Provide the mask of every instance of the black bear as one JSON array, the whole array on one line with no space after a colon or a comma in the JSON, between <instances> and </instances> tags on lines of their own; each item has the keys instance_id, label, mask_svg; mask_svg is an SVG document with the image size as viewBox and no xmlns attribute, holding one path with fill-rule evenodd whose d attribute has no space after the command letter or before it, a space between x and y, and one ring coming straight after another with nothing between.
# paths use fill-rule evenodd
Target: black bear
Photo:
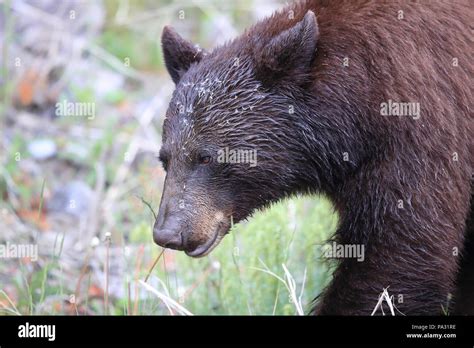
<instances>
[{"instance_id":1,"label":"black bear","mask_svg":"<svg viewBox=\"0 0 474 348\"><path fill-rule=\"evenodd\" d=\"M455 3L436 1L314 1L296 2L253 26L231 42L206 53L185 40L167 26L163 31L162 44L166 66L176 86L163 126L163 141L160 158L167 173L163 194L153 234L155 242L161 246L185 251L188 256L199 257L208 254L228 232L232 221L236 223L269 204L296 193L310 194L324 192L332 201L341 218L334 240L340 245L364 245L364 262L348 257L341 260L329 286L317 302L313 313L329 315L370 315L384 289L396 297L396 309L407 315L436 315L448 310L474 314L472 293L474 286L473 236L472 205L472 175L474 166L473 65L474 48L470 26L474 23L473 6L468 1Z\"/></svg>"}]
</instances>

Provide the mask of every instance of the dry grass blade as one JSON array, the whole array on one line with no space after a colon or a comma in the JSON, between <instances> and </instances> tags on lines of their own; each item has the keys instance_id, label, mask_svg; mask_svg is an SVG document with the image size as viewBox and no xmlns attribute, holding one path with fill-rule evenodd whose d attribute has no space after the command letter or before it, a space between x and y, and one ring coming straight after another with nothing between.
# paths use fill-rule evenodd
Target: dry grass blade
<instances>
[{"instance_id":1,"label":"dry grass blade","mask_svg":"<svg viewBox=\"0 0 474 348\"><path fill-rule=\"evenodd\" d=\"M139 284L143 287L148 291L152 293L156 296L161 300L162 300L172 315L173 311L170 309L172 308L182 315L193 315L193 314L169 296L169 293L165 294L162 293L143 281L139 280ZM166 288L162 282L162 281L158 279L164 288L166 291Z\"/></svg>"},{"instance_id":2,"label":"dry grass blade","mask_svg":"<svg viewBox=\"0 0 474 348\"><path fill-rule=\"evenodd\" d=\"M393 302L394 295L390 296L388 292L388 287L384 288L383 292L379 295L379 298L377 303L371 315L372 317L379 309L382 311L382 315L386 315L385 314L383 310L383 301L385 300L390 310L392 316L395 316L395 310L401 314L401 315L405 315L397 309Z\"/></svg>"},{"instance_id":3,"label":"dry grass blade","mask_svg":"<svg viewBox=\"0 0 474 348\"><path fill-rule=\"evenodd\" d=\"M2 307L2 309L8 312L19 316L22 315L18 310L13 302L8 295L4 290L0 290L0 294L2 294L6 299L8 301L12 308L9 308L4 305L5 304L0 303L0 304Z\"/></svg>"},{"instance_id":4,"label":"dry grass blade","mask_svg":"<svg viewBox=\"0 0 474 348\"><path fill-rule=\"evenodd\" d=\"M149 270L145 278L144 282L146 283L148 280L153 270L164 253L166 249L163 248L163 249L154 262L152 266Z\"/></svg>"},{"instance_id":5,"label":"dry grass blade","mask_svg":"<svg viewBox=\"0 0 474 348\"><path fill-rule=\"evenodd\" d=\"M299 297L297 296L296 291L296 283L294 278L288 270L285 264L282 264L285 274L285 280L270 270L266 264L260 259L259 260L265 268L258 268L252 267L253 269L261 271L270 275L274 277L284 284L288 291L292 302L294 305L299 316L300 315L304 315L303 307L301 301L301 297L304 286L304 281L303 283L301 292Z\"/></svg>"},{"instance_id":6,"label":"dry grass blade","mask_svg":"<svg viewBox=\"0 0 474 348\"><path fill-rule=\"evenodd\" d=\"M40 199L38 210L38 221L40 220L43 206L44 197L45 179L43 179L41 190Z\"/></svg>"},{"instance_id":7,"label":"dry grass blade","mask_svg":"<svg viewBox=\"0 0 474 348\"><path fill-rule=\"evenodd\" d=\"M139 198L142 202L142 203L146 205L152 213L154 217L154 218L156 222L157 216L157 215L153 209L150 203L148 202L142 197L137 196L137 198Z\"/></svg>"},{"instance_id":8,"label":"dry grass blade","mask_svg":"<svg viewBox=\"0 0 474 348\"><path fill-rule=\"evenodd\" d=\"M107 232L106 235L106 250L105 271L105 281L104 302L104 314L107 315L109 314L109 272L110 252L111 236L109 232Z\"/></svg>"}]
</instances>

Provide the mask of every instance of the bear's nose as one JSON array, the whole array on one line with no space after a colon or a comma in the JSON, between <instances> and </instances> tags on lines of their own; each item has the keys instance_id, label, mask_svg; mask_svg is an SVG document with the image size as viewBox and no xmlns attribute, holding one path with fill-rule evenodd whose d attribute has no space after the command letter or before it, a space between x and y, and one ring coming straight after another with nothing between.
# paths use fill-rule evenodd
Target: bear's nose
<instances>
[{"instance_id":1,"label":"bear's nose","mask_svg":"<svg viewBox=\"0 0 474 348\"><path fill-rule=\"evenodd\" d=\"M153 231L153 238L155 243L165 248L169 248L179 250L183 250L183 242L181 233L179 233L179 229L169 228L173 226L167 226L167 225L159 227L155 224Z\"/></svg>"}]
</instances>

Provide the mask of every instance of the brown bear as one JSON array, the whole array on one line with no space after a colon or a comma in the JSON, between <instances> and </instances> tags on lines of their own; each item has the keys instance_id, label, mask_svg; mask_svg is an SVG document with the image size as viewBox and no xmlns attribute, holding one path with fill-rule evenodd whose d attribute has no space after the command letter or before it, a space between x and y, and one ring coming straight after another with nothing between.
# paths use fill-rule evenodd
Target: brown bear
<instances>
[{"instance_id":1,"label":"brown bear","mask_svg":"<svg viewBox=\"0 0 474 348\"><path fill-rule=\"evenodd\" d=\"M166 66L176 86L163 126L163 141L160 158L167 173L158 216L153 231L154 241L161 246L185 251L188 256L200 257L209 253L229 231L230 226L250 216L252 212L290 195L324 193L332 200L341 218L334 239L338 245L364 246L364 262L348 256L340 260L330 285L317 301L314 313L329 315L371 315L384 288L394 297L397 310L406 315L435 315L450 311L474 313L474 273L473 223L467 221L472 209L474 154L474 124L473 107L474 45L472 40L473 6L469 1L450 2L434 1L314 1L296 2L256 24L234 40L209 52L202 51L167 26L162 33L162 44Z\"/></svg>"}]
</instances>

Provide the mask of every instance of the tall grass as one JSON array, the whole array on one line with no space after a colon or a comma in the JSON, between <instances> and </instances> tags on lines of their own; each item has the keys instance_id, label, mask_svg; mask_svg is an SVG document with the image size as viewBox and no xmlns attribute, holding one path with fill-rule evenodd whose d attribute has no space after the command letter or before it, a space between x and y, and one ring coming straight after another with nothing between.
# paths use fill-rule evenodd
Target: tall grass
<instances>
[{"instance_id":1,"label":"tall grass","mask_svg":"<svg viewBox=\"0 0 474 348\"><path fill-rule=\"evenodd\" d=\"M9 78L8 65L9 59L11 58L9 50L10 44L12 41L12 35L14 20L13 16L11 14L11 0L5 0L3 4L0 4L0 10L3 11L3 16L5 20L3 29L3 33L4 37L2 39L3 42L1 56L2 65L0 68L1 74L1 78L3 81L2 85L0 89L2 103L0 103L0 124L5 121L5 113L7 108L10 104L13 85Z\"/></svg>"},{"instance_id":2,"label":"tall grass","mask_svg":"<svg viewBox=\"0 0 474 348\"><path fill-rule=\"evenodd\" d=\"M177 288L168 289L171 297L182 298L182 292L190 288L200 275L206 274L205 279L197 286L187 293L181 304L194 314L245 314L285 315L301 314L295 301L296 291L303 311L308 312L314 297L319 294L328 282L330 277L328 266L317 257L315 244L319 244L329 237L335 230L338 218L331 213L332 208L329 202L323 198L316 199L304 198L288 200L276 205L264 212L259 212L246 223L235 226L231 232L231 236L227 236L211 255L203 259L192 259L181 253L176 254L177 271L171 276L176 278ZM161 278L165 276L163 270L157 269L154 276ZM294 288L288 289L289 283Z\"/></svg>"},{"instance_id":3,"label":"tall grass","mask_svg":"<svg viewBox=\"0 0 474 348\"><path fill-rule=\"evenodd\" d=\"M201 259L193 259L180 252L165 250L175 258L171 271L165 261L166 257L161 257L150 276L148 271L163 250L151 243L151 227L146 227L147 241L135 257L125 258L128 268L133 274L123 274L124 298L113 298L105 294L106 300L101 306L96 302L91 303L86 294L81 295L81 305L86 307L88 312L97 314L142 315L194 314L209 315L300 315L309 312L314 297L320 293L330 279L328 265L318 258L315 244L320 244L336 230L337 218L332 212L331 204L325 198L294 198L275 205L265 211L256 213L249 221L234 226L231 232L209 256ZM40 270L32 273L23 268L15 282L17 286L19 300L15 303L4 292L0 292L0 298L10 305L0 310L5 314L55 314L43 308L43 302L48 295L66 299L76 291L61 283L59 287L48 285L47 276L55 269L61 269L60 251ZM142 261L147 254L149 263ZM143 281L149 277L148 282Z\"/></svg>"}]
</instances>

